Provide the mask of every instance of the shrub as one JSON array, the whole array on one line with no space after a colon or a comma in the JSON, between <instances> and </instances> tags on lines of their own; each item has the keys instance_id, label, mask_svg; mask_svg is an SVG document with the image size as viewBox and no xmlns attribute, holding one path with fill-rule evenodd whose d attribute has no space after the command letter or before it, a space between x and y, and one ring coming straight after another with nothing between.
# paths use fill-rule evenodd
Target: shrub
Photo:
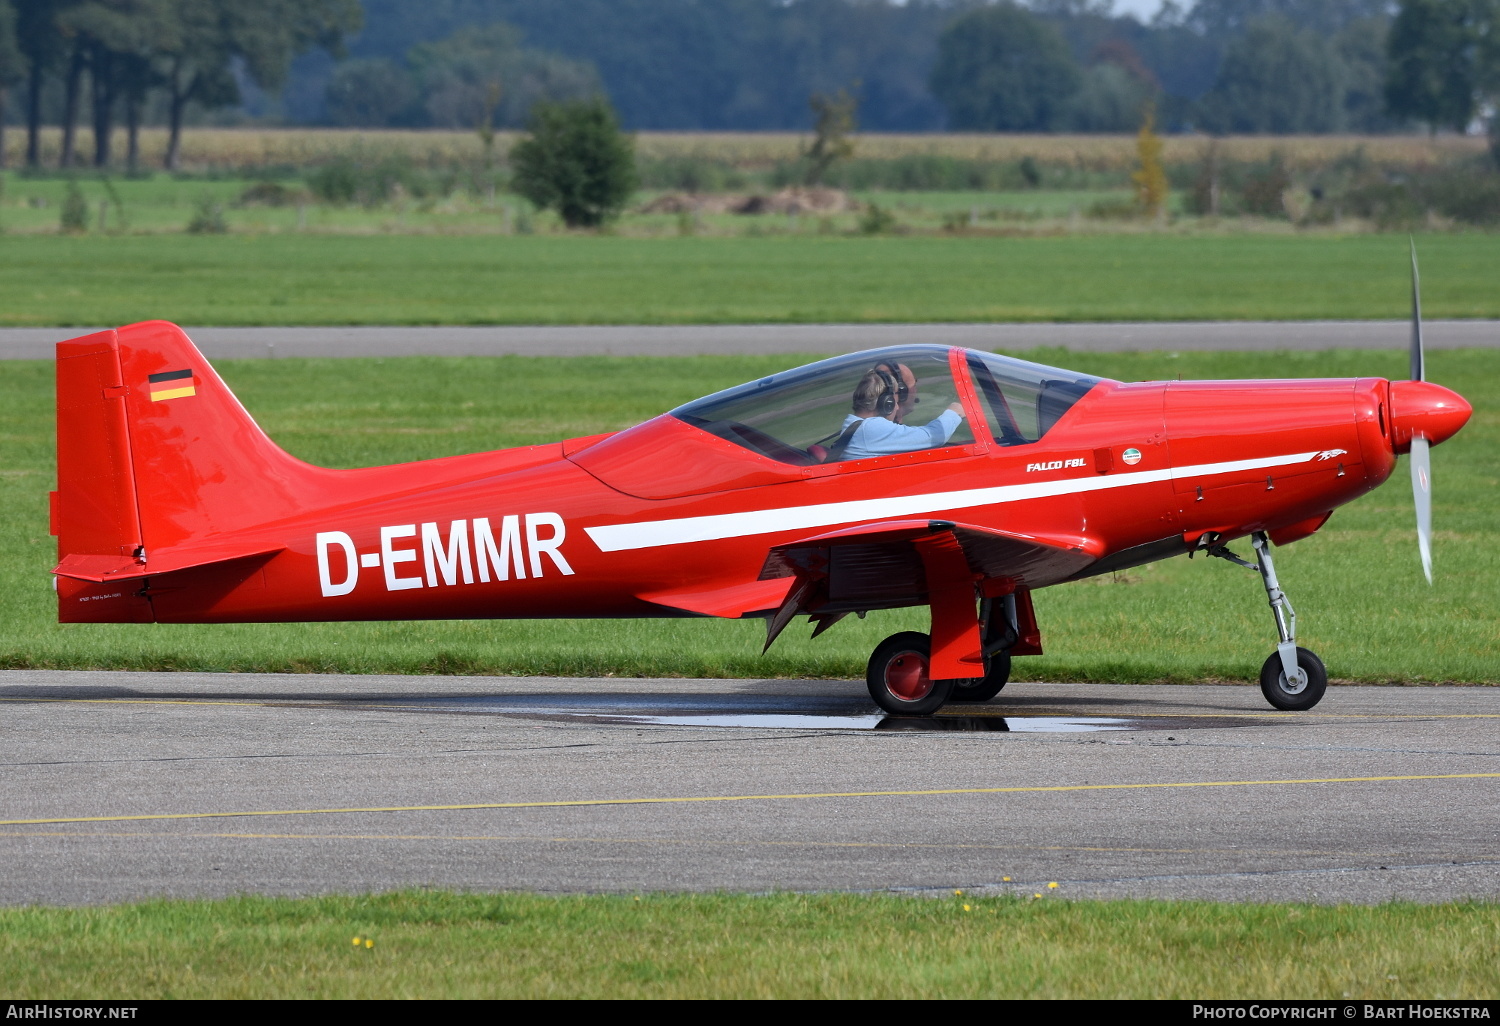
<instances>
[{"instance_id":1,"label":"shrub","mask_svg":"<svg viewBox=\"0 0 1500 1026\"><path fill-rule=\"evenodd\" d=\"M1251 173L1241 192L1244 211L1269 217L1285 216L1284 195L1292 183L1283 158L1275 153L1265 165Z\"/></svg>"},{"instance_id":2,"label":"shrub","mask_svg":"<svg viewBox=\"0 0 1500 1026\"><path fill-rule=\"evenodd\" d=\"M532 111L528 136L514 145L510 157L514 175L511 187L541 209L555 209L569 227L597 227L619 215L637 184L632 140L620 132L613 111L602 97L590 100L537 104Z\"/></svg>"},{"instance_id":3,"label":"shrub","mask_svg":"<svg viewBox=\"0 0 1500 1026\"><path fill-rule=\"evenodd\" d=\"M187 232L193 234L224 234L228 232L228 226L224 216L222 204L209 195L204 193L197 201L194 214L186 227Z\"/></svg>"},{"instance_id":4,"label":"shrub","mask_svg":"<svg viewBox=\"0 0 1500 1026\"><path fill-rule=\"evenodd\" d=\"M731 165L700 156L679 156L639 161L637 175L640 186L644 188L696 193L715 192L744 188L747 184L746 175Z\"/></svg>"},{"instance_id":5,"label":"shrub","mask_svg":"<svg viewBox=\"0 0 1500 1026\"><path fill-rule=\"evenodd\" d=\"M236 205L241 207L256 206L282 207L294 205L306 201L307 195L304 191L273 181L259 181L247 187L237 199Z\"/></svg>"},{"instance_id":6,"label":"shrub","mask_svg":"<svg viewBox=\"0 0 1500 1026\"><path fill-rule=\"evenodd\" d=\"M884 234L893 230L897 223L895 215L891 211L871 202L859 219L859 229L863 234L870 235Z\"/></svg>"},{"instance_id":7,"label":"shrub","mask_svg":"<svg viewBox=\"0 0 1500 1026\"><path fill-rule=\"evenodd\" d=\"M69 180L60 215L60 229L65 233L84 233L88 231L89 223L89 207L77 182Z\"/></svg>"},{"instance_id":8,"label":"shrub","mask_svg":"<svg viewBox=\"0 0 1500 1026\"><path fill-rule=\"evenodd\" d=\"M341 206L353 202L359 191L359 169L353 160L346 156L341 156L313 171L307 178L308 186L313 195L323 202Z\"/></svg>"},{"instance_id":9,"label":"shrub","mask_svg":"<svg viewBox=\"0 0 1500 1026\"><path fill-rule=\"evenodd\" d=\"M1027 186L1031 188L1038 188L1042 181L1042 174L1041 169L1034 157L1030 155L1024 155L1018 163L1017 168L1020 175Z\"/></svg>"},{"instance_id":10,"label":"shrub","mask_svg":"<svg viewBox=\"0 0 1500 1026\"><path fill-rule=\"evenodd\" d=\"M1492 225L1500 222L1500 176L1487 163L1476 162L1469 166L1452 168L1433 175L1423 190L1429 203L1442 214L1455 220L1478 225Z\"/></svg>"},{"instance_id":11,"label":"shrub","mask_svg":"<svg viewBox=\"0 0 1500 1026\"><path fill-rule=\"evenodd\" d=\"M436 175L419 170L411 155L392 152L371 164L343 154L307 175L307 183L312 195L322 202L338 206L356 203L366 207L375 207L400 194L421 199L434 194L447 195L458 185L459 177L452 167ZM494 176L470 174L468 183L471 191L481 194L488 193Z\"/></svg>"}]
</instances>

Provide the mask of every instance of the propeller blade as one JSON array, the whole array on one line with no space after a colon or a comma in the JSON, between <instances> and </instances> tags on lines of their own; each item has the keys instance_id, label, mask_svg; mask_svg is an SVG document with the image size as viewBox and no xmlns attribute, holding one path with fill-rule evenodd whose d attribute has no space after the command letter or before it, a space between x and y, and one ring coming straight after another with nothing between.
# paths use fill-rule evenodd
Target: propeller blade
<instances>
[{"instance_id":1,"label":"propeller blade","mask_svg":"<svg viewBox=\"0 0 1500 1026\"><path fill-rule=\"evenodd\" d=\"M1432 585L1431 526L1431 469L1429 441L1423 436L1417 435L1412 438L1410 446L1410 465L1417 524L1418 541L1423 568L1428 584Z\"/></svg>"},{"instance_id":2,"label":"propeller blade","mask_svg":"<svg viewBox=\"0 0 1500 1026\"><path fill-rule=\"evenodd\" d=\"M1424 348L1422 335L1419 274L1414 239L1409 237L1411 257L1412 285L1412 326L1410 360L1410 380L1425 381L1425 371Z\"/></svg>"}]
</instances>

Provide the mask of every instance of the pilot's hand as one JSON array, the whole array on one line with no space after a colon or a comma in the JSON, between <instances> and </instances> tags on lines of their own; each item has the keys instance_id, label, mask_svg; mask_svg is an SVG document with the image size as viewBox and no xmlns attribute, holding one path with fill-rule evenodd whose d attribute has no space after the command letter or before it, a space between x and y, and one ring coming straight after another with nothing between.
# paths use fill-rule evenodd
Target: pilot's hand
<instances>
[{"instance_id":1,"label":"pilot's hand","mask_svg":"<svg viewBox=\"0 0 1500 1026\"><path fill-rule=\"evenodd\" d=\"M955 412L962 418L964 415L964 409L961 403L955 402L948 405L947 410Z\"/></svg>"}]
</instances>

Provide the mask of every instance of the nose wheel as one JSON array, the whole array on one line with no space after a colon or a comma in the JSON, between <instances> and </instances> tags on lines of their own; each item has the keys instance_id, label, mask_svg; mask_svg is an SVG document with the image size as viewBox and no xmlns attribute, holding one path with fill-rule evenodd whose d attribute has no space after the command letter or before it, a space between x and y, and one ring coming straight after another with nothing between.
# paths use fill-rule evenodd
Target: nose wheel
<instances>
[{"instance_id":1,"label":"nose wheel","mask_svg":"<svg viewBox=\"0 0 1500 1026\"><path fill-rule=\"evenodd\" d=\"M1296 653L1298 667L1301 671L1300 679L1289 679L1279 652L1272 654L1263 665L1260 675L1260 683L1263 694L1272 705L1279 709L1294 711L1310 709L1321 700L1327 685L1326 669L1318 656L1309 650L1298 647Z\"/></svg>"},{"instance_id":2,"label":"nose wheel","mask_svg":"<svg viewBox=\"0 0 1500 1026\"><path fill-rule=\"evenodd\" d=\"M1326 669L1317 654L1296 645L1296 615L1285 593L1280 589L1270 551L1270 542L1265 532L1251 534L1257 560L1253 563L1239 558L1222 545L1209 545L1208 554L1259 571L1277 627L1279 640L1277 650L1263 664L1260 679L1262 693L1271 705L1282 710L1301 711L1313 708L1323 697L1327 684Z\"/></svg>"}]
</instances>

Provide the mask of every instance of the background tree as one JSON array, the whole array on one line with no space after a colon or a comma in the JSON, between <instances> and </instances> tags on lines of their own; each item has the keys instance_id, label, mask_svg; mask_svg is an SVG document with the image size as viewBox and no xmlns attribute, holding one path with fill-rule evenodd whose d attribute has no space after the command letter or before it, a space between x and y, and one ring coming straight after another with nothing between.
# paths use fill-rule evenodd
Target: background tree
<instances>
[{"instance_id":1,"label":"background tree","mask_svg":"<svg viewBox=\"0 0 1500 1026\"><path fill-rule=\"evenodd\" d=\"M1161 219L1165 214L1169 185L1162 160L1163 142L1155 131L1155 109L1149 105L1145 108L1137 137L1137 157L1138 167L1131 177L1136 193L1136 200L1143 213L1154 219Z\"/></svg>"},{"instance_id":2,"label":"background tree","mask_svg":"<svg viewBox=\"0 0 1500 1026\"><path fill-rule=\"evenodd\" d=\"M842 89L832 95L814 93L808 101L814 116L815 139L804 155L809 164L805 182L811 186L817 186L835 162L852 157L855 143L850 137L857 127L856 116L858 99Z\"/></svg>"},{"instance_id":3,"label":"background tree","mask_svg":"<svg viewBox=\"0 0 1500 1026\"><path fill-rule=\"evenodd\" d=\"M1353 132L1372 133L1392 131L1400 127L1405 119L1396 119L1386 112L1385 83L1389 73L1387 46L1391 18L1383 15L1350 21L1333 39L1334 49L1343 66L1344 97L1343 102L1345 127Z\"/></svg>"},{"instance_id":4,"label":"background tree","mask_svg":"<svg viewBox=\"0 0 1500 1026\"><path fill-rule=\"evenodd\" d=\"M394 60L384 57L351 60L339 64L327 86L326 101L329 119L336 125L372 127L412 126L420 123L420 104L416 84L408 68Z\"/></svg>"},{"instance_id":5,"label":"background tree","mask_svg":"<svg viewBox=\"0 0 1500 1026\"><path fill-rule=\"evenodd\" d=\"M1081 73L1057 29L1009 2L973 10L955 19L939 36L937 61L931 76L931 89L947 110L949 127L962 130L1047 131L1078 88Z\"/></svg>"},{"instance_id":6,"label":"background tree","mask_svg":"<svg viewBox=\"0 0 1500 1026\"><path fill-rule=\"evenodd\" d=\"M253 4L236 0L154 0L152 28L168 99L169 138L165 163L168 169L176 169L180 162L181 125L187 105L192 101L206 107L225 106L240 102L239 89L230 68L238 60L246 73L262 88L275 89L285 80L292 58L313 46L339 53L343 36L360 28L362 14L358 0L258 0Z\"/></svg>"},{"instance_id":7,"label":"background tree","mask_svg":"<svg viewBox=\"0 0 1500 1026\"><path fill-rule=\"evenodd\" d=\"M8 111L8 101L11 88L26 78L27 62L19 47L16 29L16 10L8 0L0 0L0 168L6 167L6 146L5 129Z\"/></svg>"},{"instance_id":8,"label":"background tree","mask_svg":"<svg viewBox=\"0 0 1500 1026\"><path fill-rule=\"evenodd\" d=\"M512 126L522 125L533 105L541 100L556 101L583 99L602 93L602 86L593 65L521 45L522 34L511 25L497 23L461 31L436 43L417 44L406 56L422 95L427 125L472 128L489 112L497 124ZM491 111L490 90L497 83L502 87L498 105Z\"/></svg>"},{"instance_id":9,"label":"background tree","mask_svg":"<svg viewBox=\"0 0 1500 1026\"><path fill-rule=\"evenodd\" d=\"M93 120L94 164L101 167L109 165L115 113L123 94L144 92L152 80L149 71L153 21L158 0L78 0L59 12L56 20L61 31L74 42L88 76ZM65 111L65 165L73 162L75 131L70 119L76 114L76 93L71 76L74 69L70 66L70 100Z\"/></svg>"},{"instance_id":10,"label":"background tree","mask_svg":"<svg viewBox=\"0 0 1500 1026\"><path fill-rule=\"evenodd\" d=\"M1500 5L1494 0L1404 0L1389 33L1390 69L1385 91L1388 108L1392 114L1425 122L1433 132L1441 126L1464 132L1478 112L1484 91L1494 88L1500 69L1495 68L1495 33L1500 30Z\"/></svg>"},{"instance_id":11,"label":"background tree","mask_svg":"<svg viewBox=\"0 0 1500 1026\"><path fill-rule=\"evenodd\" d=\"M1080 87L1061 116L1058 127L1068 131L1087 132L1129 132L1138 126L1148 105L1154 110L1161 91L1161 84L1132 45L1124 39L1110 37L1095 48L1090 65L1083 72Z\"/></svg>"},{"instance_id":12,"label":"background tree","mask_svg":"<svg viewBox=\"0 0 1500 1026\"><path fill-rule=\"evenodd\" d=\"M1354 21L1382 17L1387 11L1387 0L1196 0L1188 5L1186 19L1191 25L1206 34L1228 39L1248 28L1252 22L1268 17L1279 17L1329 38Z\"/></svg>"},{"instance_id":13,"label":"background tree","mask_svg":"<svg viewBox=\"0 0 1500 1026\"><path fill-rule=\"evenodd\" d=\"M46 77L61 66L68 51L68 42L61 29L57 18L73 5L74 0L12 0L16 11L16 33L17 43L27 64L27 137L26 164L30 167L38 167L40 160L40 134L42 118L42 94Z\"/></svg>"},{"instance_id":14,"label":"background tree","mask_svg":"<svg viewBox=\"0 0 1500 1026\"><path fill-rule=\"evenodd\" d=\"M521 127L534 103L540 100L582 99L602 93L602 85L594 65L523 45L521 33L510 25L498 23L462 29L441 40L410 46L400 63L386 58L348 61L336 70L326 92L329 117L335 124L458 127L474 128L482 119L495 126ZM491 92L498 85L500 98L492 105Z\"/></svg>"},{"instance_id":15,"label":"background tree","mask_svg":"<svg viewBox=\"0 0 1500 1026\"><path fill-rule=\"evenodd\" d=\"M510 153L514 190L543 209L555 209L569 227L596 227L618 215L637 186L633 140L620 132L614 112L602 97L588 100L537 103L531 113L528 136L515 144Z\"/></svg>"},{"instance_id":16,"label":"background tree","mask_svg":"<svg viewBox=\"0 0 1500 1026\"><path fill-rule=\"evenodd\" d=\"M1214 86L1200 106L1203 124L1214 132L1296 134L1340 131L1343 127L1344 76L1342 64L1326 39L1307 29L1301 29L1281 15L1271 15L1254 20L1227 47Z\"/></svg>"}]
</instances>

